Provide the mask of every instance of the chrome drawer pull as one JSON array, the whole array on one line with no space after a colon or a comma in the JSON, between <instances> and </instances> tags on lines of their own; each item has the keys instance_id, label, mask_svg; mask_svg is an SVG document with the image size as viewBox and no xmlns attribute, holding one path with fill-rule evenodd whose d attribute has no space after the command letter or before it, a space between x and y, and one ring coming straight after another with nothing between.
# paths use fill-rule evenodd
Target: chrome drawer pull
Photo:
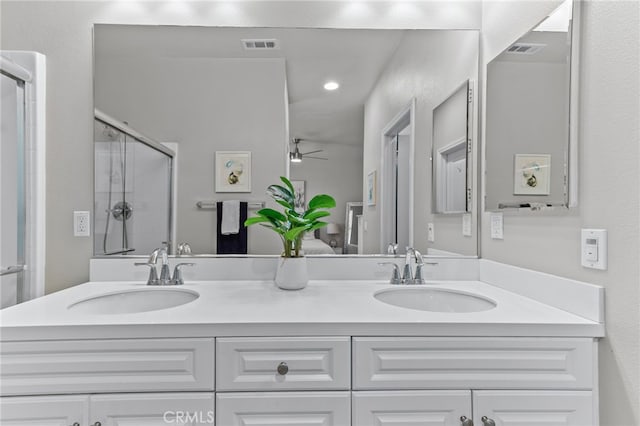
<instances>
[{"instance_id":1,"label":"chrome drawer pull","mask_svg":"<svg viewBox=\"0 0 640 426\"><path fill-rule=\"evenodd\" d=\"M278 374L282 375L286 375L288 373L289 369L289 368L286 362L282 362L278 365L277 370Z\"/></svg>"},{"instance_id":2,"label":"chrome drawer pull","mask_svg":"<svg viewBox=\"0 0 640 426\"><path fill-rule=\"evenodd\" d=\"M461 426L474 426L473 421L465 416L461 416L460 419L461 422Z\"/></svg>"},{"instance_id":3,"label":"chrome drawer pull","mask_svg":"<svg viewBox=\"0 0 640 426\"><path fill-rule=\"evenodd\" d=\"M483 426L494 426L496 425L494 421L486 416L483 416L481 419L482 423L483 421Z\"/></svg>"}]
</instances>

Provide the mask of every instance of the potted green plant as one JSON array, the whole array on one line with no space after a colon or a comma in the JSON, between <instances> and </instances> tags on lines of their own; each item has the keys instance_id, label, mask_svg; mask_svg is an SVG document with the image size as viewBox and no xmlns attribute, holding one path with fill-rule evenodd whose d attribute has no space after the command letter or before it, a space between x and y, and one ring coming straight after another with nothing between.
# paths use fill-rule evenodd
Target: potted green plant
<instances>
[{"instance_id":1,"label":"potted green plant","mask_svg":"<svg viewBox=\"0 0 640 426\"><path fill-rule=\"evenodd\" d=\"M267 207L256 212L256 216L249 218L245 221L245 226L259 224L272 230L280 236L283 246L283 251L277 268L275 281L280 288L289 289L300 289L305 287L308 281L306 261L301 250L303 237L306 232L312 232L329 224L318 219L331 215L326 209L334 208L336 204L334 198L325 194L316 195L310 200L305 211L296 211L295 206L296 192L290 181L285 177L280 177L284 185L270 185L267 189L267 194L277 203L284 207L283 213Z\"/></svg>"}]
</instances>

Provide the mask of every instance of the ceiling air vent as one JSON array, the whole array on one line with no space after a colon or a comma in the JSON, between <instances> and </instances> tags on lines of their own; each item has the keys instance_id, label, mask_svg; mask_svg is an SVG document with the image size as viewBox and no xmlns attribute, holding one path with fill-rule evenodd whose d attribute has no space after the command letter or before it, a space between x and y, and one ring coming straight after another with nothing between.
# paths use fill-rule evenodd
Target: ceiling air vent
<instances>
[{"instance_id":1,"label":"ceiling air vent","mask_svg":"<svg viewBox=\"0 0 640 426\"><path fill-rule=\"evenodd\" d=\"M264 50L279 49L279 43L277 39L241 39L244 49L249 50Z\"/></svg>"},{"instance_id":2,"label":"ceiling air vent","mask_svg":"<svg viewBox=\"0 0 640 426\"><path fill-rule=\"evenodd\" d=\"M522 54L531 55L536 53L541 50L546 46L545 44L529 43L516 43L507 49L507 53L516 54Z\"/></svg>"}]
</instances>

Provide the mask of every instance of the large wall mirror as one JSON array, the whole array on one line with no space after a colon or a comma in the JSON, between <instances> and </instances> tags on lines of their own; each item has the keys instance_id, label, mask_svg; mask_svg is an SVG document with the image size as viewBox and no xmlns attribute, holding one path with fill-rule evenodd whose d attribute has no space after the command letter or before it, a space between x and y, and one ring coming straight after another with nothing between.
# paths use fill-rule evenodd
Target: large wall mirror
<instances>
[{"instance_id":1,"label":"large wall mirror","mask_svg":"<svg viewBox=\"0 0 640 426\"><path fill-rule=\"evenodd\" d=\"M556 207L573 207L577 201L577 120L575 96L577 88L577 22L579 1L574 5L572 0L568 0L563 3L541 23L524 35L489 63L487 68L486 122L486 210L497 210L515 208L537 210Z\"/></svg>"},{"instance_id":2,"label":"large wall mirror","mask_svg":"<svg viewBox=\"0 0 640 426\"><path fill-rule=\"evenodd\" d=\"M396 223L411 231L406 240L424 253L477 256L476 218L473 210L473 235L462 235L461 218L440 218L432 213L431 162L433 109L464 82L477 80L479 33L474 30L399 30L195 27L96 24L94 28L94 86L96 115L103 118L96 122L96 174L94 254L148 254L149 248L170 239L174 248L187 241L193 254L220 254L217 238L218 202L229 200L247 201L249 217L260 206L278 207L265 193L266 187L285 175L309 198L323 192L335 197L337 205L328 219L329 225L307 239L305 254L387 254L387 242L380 232L383 211L404 212ZM389 122L409 104L407 126L395 134L398 150L404 150L406 162L389 166L381 152L390 135L384 134ZM257 226L248 228L247 255L277 255L282 247L276 234ZM168 155L158 148L147 156L147 146L132 151L119 141L119 130L128 130L169 147ZM241 186L220 185L220 170L230 163L239 164ZM384 191L384 170L396 170L407 178L395 183L395 197ZM427 224L435 224L437 238L428 241ZM333 80L340 85L336 90L326 90L323 85ZM116 131L111 131L104 121L115 123Z\"/></svg>"}]
</instances>

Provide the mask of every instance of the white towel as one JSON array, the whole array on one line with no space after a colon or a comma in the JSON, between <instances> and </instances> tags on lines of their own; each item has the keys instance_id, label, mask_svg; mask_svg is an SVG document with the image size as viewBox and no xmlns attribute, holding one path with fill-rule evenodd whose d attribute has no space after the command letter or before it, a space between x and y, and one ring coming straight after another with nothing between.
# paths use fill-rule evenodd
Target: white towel
<instances>
[{"instance_id":1,"label":"white towel","mask_svg":"<svg viewBox=\"0 0 640 426\"><path fill-rule=\"evenodd\" d=\"M223 201L222 206L222 214L221 227L220 231L222 235L238 234L240 226L240 200L231 200L229 201Z\"/></svg>"}]
</instances>

